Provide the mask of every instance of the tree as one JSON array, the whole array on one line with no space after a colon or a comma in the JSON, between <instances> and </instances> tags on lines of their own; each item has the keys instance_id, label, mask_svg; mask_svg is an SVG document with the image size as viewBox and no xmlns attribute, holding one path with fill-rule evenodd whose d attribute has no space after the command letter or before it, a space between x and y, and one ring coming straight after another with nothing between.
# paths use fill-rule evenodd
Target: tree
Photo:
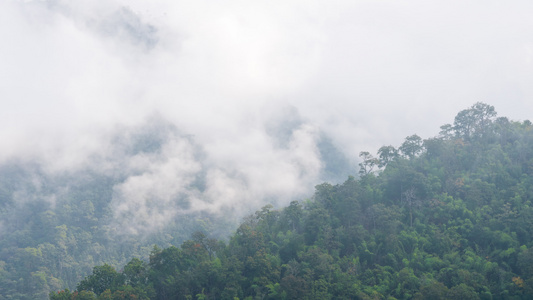
<instances>
[{"instance_id":1,"label":"tree","mask_svg":"<svg viewBox=\"0 0 533 300\"><path fill-rule=\"evenodd\" d=\"M50 292L49 297L50 300L71 300L72 296L72 293L68 290L70 289L66 289L61 291L55 292Z\"/></svg>"},{"instance_id":2,"label":"tree","mask_svg":"<svg viewBox=\"0 0 533 300\"><path fill-rule=\"evenodd\" d=\"M115 289L120 285L124 284L124 279L123 275L119 273L111 266L107 264L101 266L97 266L93 268L93 273L80 282L77 287L77 291L91 291L98 295L99 295L108 289Z\"/></svg>"},{"instance_id":3,"label":"tree","mask_svg":"<svg viewBox=\"0 0 533 300\"><path fill-rule=\"evenodd\" d=\"M410 268L404 268L397 273L397 278L398 284L395 290L395 294L399 297L407 299L411 299L415 293L419 290L419 284L420 286L419 280L414 274L413 270Z\"/></svg>"},{"instance_id":4,"label":"tree","mask_svg":"<svg viewBox=\"0 0 533 300\"><path fill-rule=\"evenodd\" d=\"M398 157L398 150L394 147L390 145L388 146L384 146L380 147L377 153L379 157L379 168L384 167L389 163Z\"/></svg>"},{"instance_id":5,"label":"tree","mask_svg":"<svg viewBox=\"0 0 533 300\"><path fill-rule=\"evenodd\" d=\"M421 287L419 292L415 295L414 299L417 300L445 300L447 299L448 289L443 283L437 281L433 281L429 284L425 285Z\"/></svg>"},{"instance_id":6,"label":"tree","mask_svg":"<svg viewBox=\"0 0 533 300\"><path fill-rule=\"evenodd\" d=\"M420 201L418 201L416 193L415 188L411 187L403 192L402 195L401 201L403 205L406 205L409 211L410 221L410 227L412 227L413 219L413 208L420 205Z\"/></svg>"},{"instance_id":7,"label":"tree","mask_svg":"<svg viewBox=\"0 0 533 300\"><path fill-rule=\"evenodd\" d=\"M210 259L214 258L216 253L221 249L221 245L217 239L213 238L207 238L207 237L202 240L202 243L201 243L208 253Z\"/></svg>"},{"instance_id":8,"label":"tree","mask_svg":"<svg viewBox=\"0 0 533 300\"><path fill-rule=\"evenodd\" d=\"M289 206L288 207L284 209L283 214L289 226L291 226L292 230L292 231L296 232L299 228L300 220L301 219L303 214L301 205L300 205L298 201L291 201Z\"/></svg>"},{"instance_id":9,"label":"tree","mask_svg":"<svg viewBox=\"0 0 533 300\"><path fill-rule=\"evenodd\" d=\"M137 258L133 258L124 268L123 273L126 285L130 285L133 287L139 286L145 284L148 278L147 279L146 267L144 262Z\"/></svg>"},{"instance_id":10,"label":"tree","mask_svg":"<svg viewBox=\"0 0 533 300\"><path fill-rule=\"evenodd\" d=\"M447 296L448 299L454 299L473 300L479 300L479 296L478 295L473 288L463 283L453 287L448 291Z\"/></svg>"},{"instance_id":11,"label":"tree","mask_svg":"<svg viewBox=\"0 0 533 300\"><path fill-rule=\"evenodd\" d=\"M91 291L81 290L83 291L77 291L72 294L72 300L97 300L97 297L95 293Z\"/></svg>"},{"instance_id":12,"label":"tree","mask_svg":"<svg viewBox=\"0 0 533 300\"><path fill-rule=\"evenodd\" d=\"M374 167L379 165L380 161L376 158L373 157L370 153L366 151L362 151L359 155L363 160L364 161L359 164L360 168L359 173L362 177L363 176L370 174L373 170Z\"/></svg>"},{"instance_id":13,"label":"tree","mask_svg":"<svg viewBox=\"0 0 533 300\"><path fill-rule=\"evenodd\" d=\"M469 139L475 136L483 136L487 131L489 127L492 123L497 114L493 106L488 105L484 103L476 102L471 108L464 110L460 111L456 116L454 122L454 129L457 136L462 138Z\"/></svg>"},{"instance_id":14,"label":"tree","mask_svg":"<svg viewBox=\"0 0 533 300\"><path fill-rule=\"evenodd\" d=\"M405 138L405 140L399 148L399 149L402 154L410 159L414 158L416 156L422 152L423 148L423 142L421 138L417 135L415 134Z\"/></svg>"},{"instance_id":15,"label":"tree","mask_svg":"<svg viewBox=\"0 0 533 300\"><path fill-rule=\"evenodd\" d=\"M441 138L447 140L451 139L453 135L452 133L454 129L454 127L450 124L445 124L441 126L440 127L441 131L439 133L439 138Z\"/></svg>"}]
</instances>

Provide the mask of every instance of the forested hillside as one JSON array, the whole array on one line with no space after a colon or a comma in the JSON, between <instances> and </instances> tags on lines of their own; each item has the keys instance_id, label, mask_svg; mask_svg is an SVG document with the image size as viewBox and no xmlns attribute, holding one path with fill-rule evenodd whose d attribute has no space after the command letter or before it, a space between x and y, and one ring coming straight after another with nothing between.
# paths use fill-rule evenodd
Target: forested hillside
<instances>
[{"instance_id":1,"label":"forested hillside","mask_svg":"<svg viewBox=\"0 0 533 300\"><path fill-rule=\"evenodd\" d=\"M94 267L93 273L78 284L76 292L65 290L49 294L51 300L62 299L533 299L533 209L531 205L533 193L533 127L530 121L516 122L497 116L494 107L478 102L470 108L459 112L452 124L443 125L439 136L424 140L416 135L409 136L399 147L383 146L375 155L361 151L360 178L349 177L343 184L335 185L324 183L317 186L314 196L310 200L294 201L281 210L267 205L244 220L227 242L214 240L208 231L196 233L179 247L153 248L148 261L133 259L119 271L107 264ZM32 259L21 259L21 264L32 264ZM23 253L31 257L31 249Z\"/></svg>"},{"instance_id":2,"label":"forested hillside","mask_svg":"<svg viewBox=\"0 0 533 300\"><path fill-rule=\"evenodd\" d=\"M72 287L91 271L94 265L106 262L118 266L123 265L134 256L147 258L153 244L169 246L180 243L195 230L212 230L211 222L217 222L216 217L205 213L194 213L179 215L175 222L162 230L151 232L150 236L136 236L120 234L110 205L115 179L93 174L77 182L68 178L54 178L64 182L40 182L38 195L45 195L37 199L31 198L35 186L28 180L36 170L24 170L18 166L11 169L5 167L2 178L11 178L9 182L3 181L0 199L2 203L0 229L0 299L47 299L49 291ZM25 194L12 193L7 187L19 190L30 190ZM65 190L46 191L51 186ZM60 195L53 199L46 198L47 194ZM30 186L19 186L28 182ZM219 232L223 232L227 229L219 228Z\"/></svg>"},{"instance_id":3,"label":"forested hillside","mask_svg":"<svg viewBox=\"0 0 533 300\"><path fill-rule=\"evenodd\" d=\"M164 203L173 205L166 210L177 212L169 223L159 227L150 227L149 219L134 213L117 213L121 192L120 187L131 178L137 178L147 173L154 174L157 169L152 167L145 171L138 162L143 158L153 165L167 160L164 156L165 147L170 143L193 143L189 137L184 136L168 123L153 121L138 128L122 129L111 137L113 152L106 157L96 157L85 167L73 170L50 171L39 161L12 160L0 165L0 299L47 299L50 291L76 287L77 283L90 273L94 265L108 263L118 267L124 265L133 257L147 258L154 244L167 247L181 243L197 230L206 230L226 236L235 225L233 220L223 220L207 212L179 212L188 203L178 195ZM202 178L198 177L190 183L191 189L200 189ZM124 229L137 230L139 234L131 234ZM152 197L158 201L158 194L153 192ZM157 211L158 207L153 205L152 210ZM151 234L145 234L142 229Z\"/></svg>"},{"instance_id":4,"label":"forested hillside","mask_svg":"<svg viewBox=\"0 0 533 300\"><path fill-rule=\"evenodd\" d=\"M203 146L197 143L193 136L183 133L171 122L156 114L143 123L132 126L117 126L98 141L96 150L86 157L82 155L66 158L60 162L46 158L46 153L33 158L23 154L0 163L0 299L48 299L49 292L67 288L75 289L78 283L92 271L93 266L107 263L117 268L123 266L134 257L148 260L153 244L163 248L180 245L196 231L209 232L210 236L225 239L235 230L243 216L253 212L274 195L284 194L284 189L270 191L262 187L254 186L249 174L226 169L209 159ZM326 134L322 134L316 141L323 174L312 174L309 178L319 175L325 179L345 178L354 168L333 144ZM289 153L302 124L293 114L289 114L283 121L269 127L269 133L279 152ZM257 196L245 203L237 201L245 195ZM302 184L308 177L287 177ZM278 201L285 204L291 201L279 196ZM232 192L238 186L240 195ZM292 172L298 176L298 166ZM291 189L294 181L284 188ZM296 186L303 191L309 188ZM302 157L295 155L296 161Z\"/></svg>"}]
</instances>

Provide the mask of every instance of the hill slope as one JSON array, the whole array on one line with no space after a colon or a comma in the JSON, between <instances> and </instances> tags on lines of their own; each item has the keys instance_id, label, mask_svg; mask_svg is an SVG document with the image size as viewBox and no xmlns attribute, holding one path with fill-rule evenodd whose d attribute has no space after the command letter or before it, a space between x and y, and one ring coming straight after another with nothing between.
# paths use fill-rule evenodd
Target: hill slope
<instances>
[{"instance_id":1,"label":"hill slope","mask_svg":"<svg viewBox=\"0 0 533 300\"><path fill-rule=\"evenodd\" d=\"M93 274L80 283L72 298L122 299L125 295L136 295L141 299L420 299L532 299L533 291L533 209L530 204L533 197L533 127L530 121L513 122L505 118L497 118L493 106L477 103L470 108L459 112L452 125L443 125L440 136L424 140L416 135L410 136L397 148L390 146L382 147L375 156L363 151L359 180L352 177L342 184L333 185L326 183L317 186L313 198L302 202L293 201L289 206L279 210L266 206L244 220L227 244L211 239L199 231L179 248L153 249L148 263L133 259L120 273L107 265L95 267ZM70 291L50 294L50 299L66 299Z\"/></svg>"}]
</instances>

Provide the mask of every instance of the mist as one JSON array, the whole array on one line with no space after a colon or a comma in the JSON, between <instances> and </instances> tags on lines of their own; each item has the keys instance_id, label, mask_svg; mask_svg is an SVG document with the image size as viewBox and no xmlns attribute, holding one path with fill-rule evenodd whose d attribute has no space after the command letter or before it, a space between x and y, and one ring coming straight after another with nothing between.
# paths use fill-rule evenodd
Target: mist
<instances>
[{"instance_id":1,"label":"mist","mask_svg":"<svg viewBox=\"0 0 533 300\"><path fill-rule=\"evenodd\" d=\"M0 4L0 36L4 44L0 48L0 114L1 164L15 160L40 164L43 174L60 174L90 171L117 178L111 201L117 230L132 234L155 230L187 212L230 212L239 217L268 203L280 206L312 194L314 186L325 180L339 182L357 173L357 156L360 151L376 151L381 145L399 145L405 137L416 133L424 138L435 136L443 124L453 122L454 114L480 100L494 106L499 114L517 120L527 119L533 108L533 67L533 38L530 34L532 3L525 1L506 3L479 1L470 2L322 1L312 3L301 1L227 1L218 4L211 1L77 1L5 1ZM58 195L43 192L51 204Z\"/></svg>"}]
</instances>

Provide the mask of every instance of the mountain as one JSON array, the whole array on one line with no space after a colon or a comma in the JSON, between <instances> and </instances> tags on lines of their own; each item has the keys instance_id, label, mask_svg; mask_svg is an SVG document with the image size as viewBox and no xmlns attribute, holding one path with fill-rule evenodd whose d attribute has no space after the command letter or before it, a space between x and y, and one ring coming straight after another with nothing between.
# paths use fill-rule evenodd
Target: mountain
<instances>
[{"instance_id":1,"label":"mountain","mask_svg":"<svg viewBox=\"0 0 533 300\"><path fill-rule=\"evenodd\" d=\"M61 160L47 159L47 152L40 157L15 157L0 164L0 299L48 299L48 292L67 288L75 289L78 282L90 273L94 265L108 264L119 268L135 257L148 261L153 245L164 248L180 245L196 231L209 232L212 237L226 239L235 229L243 217L269 201L281 205L289 202L294 195L289 192L294 189L303 190L307 188L302 183L323 179L334 180L345 178L354 167L325 134L317 134L316 139L309 139L300 128L308 126L293 112L282 121L274 123L268 129L268 138L272 139L281 158L279 169L289 174L259 176L254 168L243 170L215 161L205 153L205 145L197 142L195 137L180 130L177 126L158 115L151 116L142 124L131 126L116 126L99 139L97 150L72 158L68 157ZM269 189L268 185L258 186L261 178L269 179L275 177L281 181L289 179L282 189ZM309 155L294 141L303 138L307 148L317 150ZM312 169L322 171L311 174L306 170L306 154L313 163Z\"/></svg>"},{"instance_id":2,"label":"mountain","mask_svg":"<svg viewBox=\"0 0 533 300\"><path fill-rule=\"evenodd\" d=\"M291 202L287 207L276 209L269 204L246 218L226 242L217 240L207 231L198 231L179 247L153 248L148 260L133 259L119 271L107 264L94 267L93 273L79 283L75 292L67 290L50 293L50 299L411 299L533 299L533 126L530 121L516 122L498 116L492 106L482 103L477 104L458 113L453 124L442 125L439 136L422 140L418 135L409 136L399 147L384 146L374 155L361 151L360 178L349 177L343 184L320 183L311 199Z\"/></svg>"}]
</instances>

